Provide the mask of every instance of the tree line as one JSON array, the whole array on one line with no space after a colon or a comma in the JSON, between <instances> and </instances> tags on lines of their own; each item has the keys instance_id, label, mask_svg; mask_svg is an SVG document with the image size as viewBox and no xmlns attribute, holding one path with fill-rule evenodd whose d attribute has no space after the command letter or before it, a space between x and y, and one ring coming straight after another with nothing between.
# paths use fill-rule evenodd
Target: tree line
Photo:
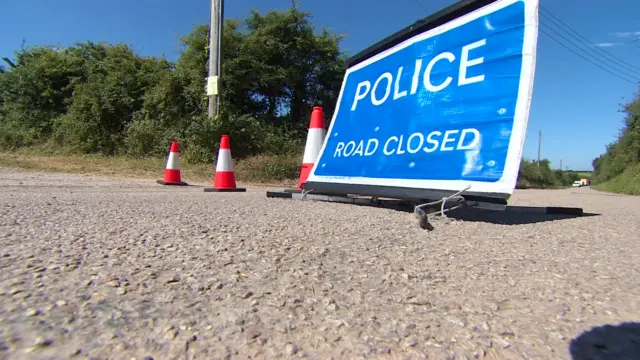
<instances>
[{"instance_id":1,"label":"tree line","mask_svg":"<svg viewBox=\"0 0 640 360\"><path fill-rule=\"evenodd\" d=\"M88 154L165 157L171 141L176 140L181 143L181 157L188 162L212 162L215 158L221 133L232 137L234 159L255 155L302 155L310 113L313 105L324 105L326 121L331 119L346 68L346 54L339 49L342 36L323 29L316 31L311 22L311 14L300 11L295 4L285 11L270 11L263 14L253 11L243 20L227 19L224 25L223 40L220 117L212 119L207 116L206 79L208 75L208 25L197 26L180 40L183 51L175 62L162 57L139 56L128 45L90 42L78 43L67 47L39 46L20 49L0 67L0 147L5 150L30 147L51 151ZM569 185L574 179L563 171L552 171L547 160L537 164L523 159L518 187L552 187Z\"/></svg>"},{"instance_id":2,"label":"tree line","mask_svg":"<svg viewBox=\"0 0 640 360\"><path fill-rule=\"evenodd\" d=\"M594 170L593 179L594 184L605 184L609 182L616 185L609 187L605 185L605 189L609 190L636 194L640 194L640 93L637 93L632 101L625 105L622 110L625 114L625 120L616 140L606 146L606 151L597 158L593 160L593 166Z\"/></svg>"},{"instance_id":3,"label":"tree line","mask_svg":"<svg viewBox=\"0 0 640 360\"><path fill-rule=\"evenodd\" d=\"M0 75L0 144L4 149L33 146L63 149L71 152L116 155L152 156L165 155L171 139L180 141L188 161L211 161L216 154L220 133L229 133L234 140L234 154L240 157L268 153L279 154L298 150L306 133L311 109L316 104L324 104L326 115L331 116L345 69L345 57L338 46L342 36L325 31L315 32L310 22L310 14L301 12L295 6L286 11L254 12L243 21L227 20L224 25L222 66L221 113L218 119L210 119L206 116L207 102L205 91L208 63L208 25L196 26L191 33L181 39L182 51L177 61L171 62L162 57L140 57L128 45L87 42L61 48L46 46L24 48L16 52L14 59L4 58L5 64Z\"/></svg>"},{"instance_id":4,"label":"tree line","mask_svg":"<svg viewBox=\"0 0 640 360\"><path fill-rule=\"evenodd\" d=\"M551 168L551 162L547 159L543 159L539 162L533 160L523 159L519 171L518 181L516 187L520 189L537 188L552 189L570 186L573 182L581 179L581 177L578 173L570 171L564 171L560 169L555 170Z\"/></svg>"}]
</instances>

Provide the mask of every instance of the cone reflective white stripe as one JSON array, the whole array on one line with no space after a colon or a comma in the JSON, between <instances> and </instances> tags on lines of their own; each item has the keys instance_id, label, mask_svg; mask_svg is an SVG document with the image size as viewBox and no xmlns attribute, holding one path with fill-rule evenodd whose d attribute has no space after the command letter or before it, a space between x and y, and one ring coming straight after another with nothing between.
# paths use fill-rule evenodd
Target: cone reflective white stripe
<instances>
[{"instance_id":1,"label":"cone reflective white stripe","mask_svg":"<svg viewBox=\"0 0 640 360\"><path fill-rule=\"evenodd\" d=\"M309 129L307 137L298 186L298 190L301 190L301 185L305 183L319 155L326 135L324 127L324 118L323 107L317 106L313 108L311 116Z\"/></svg>"},{"instance_id":2,"label":"cone reflective white stripe","mask_svg":"<svg viewBox=\"0 0 640 360\"><path fill-rule=\"evenodd\" d=\"M179 165L179 146L177 142L173 141L171 145L170 150L165 169L164 179L156 181L160 184L165 185L187 185L186 183L182 182L181 177Z\"/></svg>"},{"instance_id":3,"label":"cone reflective white stripe","mask_svg":"<svg viewBox=\"0 0 640 360\"><path fill-rule=\"evenodd\" d=\"M233 171L232 159L231 156L230 149L226 149L220 148L219 150L216 168L216 172L229 172Z\"/></svg>"},{"instance_id":4,"label":"cone reflective white stripe","mask_svg":"<svg viewBox=\"0 0 640 360\"><path fill-rule=\"evenodd\" d=\"M167 163L166 168L167 169L175 170L179 170L179 162L177 153L173 152L170 152Z\"/></svg>"},{"instance_id":5,"label":"cone reflective white stripe","mask_svg":"<svg viewBox=\"0 0 640 360\"><path fill-rule=\"evenodd\" d=\"M308 134L305 146L305 150L302 163L305 164L315 164L318 156L321 150L326 133L324 128L309 128Z\"/></svg>"},{"instance_id":6,"label":"cone reflective white stripe","mask_svg":"<svg viewBox=\"0 0 640 360\"><path fill-rule=\"evenodd\" d=\"M233 170L230 142L228 135L222 135L217 158L216 169L214 177L213 186L210 188L205 188L204 192L243 192L247 190L244 188L238 188L236 185L235 174Z\"/></svg>"}]
</instances>

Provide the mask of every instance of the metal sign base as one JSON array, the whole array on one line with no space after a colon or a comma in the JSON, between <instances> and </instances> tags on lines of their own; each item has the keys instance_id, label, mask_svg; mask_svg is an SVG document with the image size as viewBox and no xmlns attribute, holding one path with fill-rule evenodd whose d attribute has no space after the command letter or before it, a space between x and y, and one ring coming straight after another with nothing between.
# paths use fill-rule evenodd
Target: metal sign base
<instances>
[{"instance_id":1,"label":"metal sign base","mask_svg":"<svg viewBox=\"0 0 640 360\"><path fill-rule=\"evenodd\" d=\"M296 192L286 189L282 191L266 191L267 198L282 198L311 201L333 202L364 206L384 208L415 213L419 220L420 227L429 231L434 229L429 220L434 215L446 216L446 212L460 209L471 208L493 211L503 211L507 213L526 213L573 216L582 216L584 213L582 208L560 207L546 207L510 206L466 200L464 196L448 199L437 199L430 201L426 199L417 199L405 200L345 194L329 194Z\"/></svg>"}]
</instances>

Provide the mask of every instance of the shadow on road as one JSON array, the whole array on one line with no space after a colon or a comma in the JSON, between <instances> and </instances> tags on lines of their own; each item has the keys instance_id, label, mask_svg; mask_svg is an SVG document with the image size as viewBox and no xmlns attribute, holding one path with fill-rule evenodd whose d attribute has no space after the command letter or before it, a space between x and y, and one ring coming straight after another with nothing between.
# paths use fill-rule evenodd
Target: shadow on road
<instances>
[{"instance_id":1,"label":"shadow on road","mask_svg":"<svg viewBox=\"0 0 640 360\"><path fill-rule=\"evenodd\" d=\"M502 211L471 208L468 207L450 211L446 213L447 217L458 220L470 222L483 222L500 225L519 225L561 220L571 219L579 217L587 217L598 216L601 214L584 212L581 214L552 214L544 213L544 207L507 207L507 209ZM391 209L403 212L413 212L414 204L404 201L386 201L379 204L353 204L351 205Z\"/></svg>"},{"instance_id":2,"label":"shadow on road","mask_svg":"<svg viewBox=\"0 0 640 360\"><path fill-rule=\"evenodd\" d=\"M640 323L634 322L630 322L617 325L607 325L595 327L572 340L569 346L569 351L573 360L635 360L640 359Z\"/></svg>"},{"instance_id":3,"label":"shadow on road","mask_svg":"<svg viewBox=\"0 0 640 360\"><path fill-rule=\"evenodd\" d=\"M550 214L535 212L528 212L496 211L467 208L452 211L446 214L448 217L459 220L471 222L484 222L501 225L520 225L570 219L580 217L598 216L601 214L589 213L584 213L580 215Z\"/></svg>"},{"instance_id":4,"label":"shadow on road","mask_svg":"<svg viewBox=\"0 0 640 360\"><path fill-rule=\"evenodd\" d=\"M502 225L518 225L570 219L578 217L585 217L598 216L601 214L583 212L582 208L552 207L518 206L508 206L503 210L495 210L481 209L473 207L466 207L446 212L446 216L453 219L471 222L483 222ZM325 195L319 195L327 198L319 201L326 201L347 204L351 206L359 206L389 209L404 212L414 212L414 207L419 204L410 201L400 200L381 199L374 201L368 198L349 198L345 196L335 196L331 199ZM429 226L429 219L424 216L421 220L421 227L432 230L432 226ZM428 213L438 212L439 208L438 204L427 209L427 208L422 209ZM290 195L281 197L290 197Z\"/></svg>"}]
</instances>

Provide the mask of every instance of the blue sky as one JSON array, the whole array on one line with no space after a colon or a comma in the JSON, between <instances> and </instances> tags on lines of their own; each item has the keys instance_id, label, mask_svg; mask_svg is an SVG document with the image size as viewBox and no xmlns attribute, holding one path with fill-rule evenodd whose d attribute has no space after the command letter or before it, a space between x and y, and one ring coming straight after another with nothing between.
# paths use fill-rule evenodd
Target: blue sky
<instances>
[{"instance_id":1,"label":"blue sky","mask_svg":"<svg viewBox=\"0 0 640 360\"><path fill-rule=\"evenodd\" d=\"M605 151L605 145L615 140L623 120L619 105L632 99L637 90L640 77L640 41L634 42L634 38L640 36L640 25L637 21L640 5L638 0L576 1L539 0L545 11L541 11L541 29L588 59L600 65L604 62L617 67L608 70L627 79L623 80L576 55L544 34L540 33L534 92L524 152L525 158L537 157L538 131L542 130L542 157L550 159L553 167L576 169L590 169L592 159ZM128 43L142 55L165 55L172 60L178 57L180 49L178 39L189 32L194 25L209 22L209 0L168 1L164 0L70 0L48 1L23 0L6 2L0 12L0 56L11 56L24 40L27 46L45 44L69 45L74 42L90 40ZM353 54L421 18L451 4L455 0L322 0L299 0L300 8L312 13L314 24L347 35L342 44L343 49ZM225 2L225 18L245 18L251 9L262 11L288 8L291 0L234 0ZM561 20L579 35L564 28L556 19ZM574 36L579 39L599 46L583 45ZM584 53L574 46L579 46L589 53ZM612 55L603 55L602 49Z\"/></svg>"}]
</instances>

